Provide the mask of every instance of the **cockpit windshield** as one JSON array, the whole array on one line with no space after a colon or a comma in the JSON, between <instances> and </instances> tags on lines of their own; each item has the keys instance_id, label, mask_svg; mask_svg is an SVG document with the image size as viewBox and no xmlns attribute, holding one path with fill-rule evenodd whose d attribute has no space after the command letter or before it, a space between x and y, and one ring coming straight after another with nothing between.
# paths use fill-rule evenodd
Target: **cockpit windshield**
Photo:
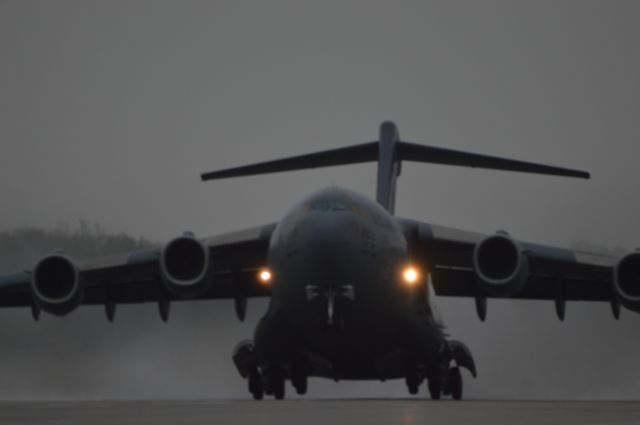
<instances>
[{"instance_id":1,"label":"cockpit windshield","mask_svg":"<svg viewBox=\"0 0 640 425\"><path fill-rule=\"evenodd\" d=\"M327 212L346 211L353 210L353 208L349 208L347 204L341 201L331 200L323 200L321 201L317 201L310 204L308 209L311 211Z\"/></svg>"}]
</instances>

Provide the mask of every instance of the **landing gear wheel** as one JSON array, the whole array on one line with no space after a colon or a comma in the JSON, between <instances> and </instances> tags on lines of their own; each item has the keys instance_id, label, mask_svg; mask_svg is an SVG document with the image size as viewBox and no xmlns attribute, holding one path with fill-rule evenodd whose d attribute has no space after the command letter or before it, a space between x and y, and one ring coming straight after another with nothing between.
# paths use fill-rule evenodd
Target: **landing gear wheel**
<instances>
[{"instance_id":1,"label":"landing gear wheel","mask_svg":"<svg viewBox=\"0 0 640 425\"><path fill-rule=\"evenodd\" d=\"M463 384L462 377L460 371L458 367L454 367L449 370L449 384L451 391L452 398L455 400L461 400L463 391Z\"/></svg>"},{"instance_id":2,"label":"landing gear wheel","mask_svg":"<svg viewBox=\"0 0 640 425\"><path fill-rule=\"evenodd\" d=\"M277 400L283 400L285 397L285 384L284 379L277 382L274 387L274 398Z\"/></svg>"},{"instance_id":3,"label":"landing gear wheel","mask_svg":"<svg viewBox=\"0 0 640 425\"><path fill-rule=\"evenodd\" d=\"M419 388L419 386L414 384L410 385L408 385L408 390L411 395L415 395L418 394Z\"/></svg>"},{"instance_id":4,"label":"landing gear wheel","mask_svg":"<svg viewBox=\"0 0 640 425\"><path fill-rule=\"evenodd\" d=\"M440 380L434 377L428 379L428 387L431 399L434 400L440 400L442 392L442 386Z\"/></svg>"},{"instance_id":5,"label":"landing gear wheel","mask_svg":"<svg viewBox=\"0 0 640 425\"><path fill-rule=\"evenodd\" d=\"M259 372L256 368L255 368L250 371L248 379L248 383L249 391L252 395L255 400L262 400L264 394L262 381L262 377Z\"/></svg>"},{"instance_id":6,"label":"landing gear wheel","mask_svg":"<svg viewBox=\"0 0 640 425\"><path fill-rule=\"evenodd\" d=\"M299 376L294 379L292 379L292 384L295 389L297 394L300 395L305 395L307 391L308 381L307 377L305 376Z\"/></svg>"},{"instance_id":7,"label":"landing gear wheel","mask_svg":"<svg viewBox=\"0 0 640 425\"><path fill-rule=\"evenodd\" d=\"M416 376L408 376L406 379L406 383L408 390L411 395L415 395L418 394L420 383L420 379Z\"/></svg>"},{"instance_id":8,"label":"landing gear wheel","mask_svg":"<svg viewBox=\"0 0 640 425\"><path fill-rule=\"evenodd\" d=\"M308 386L308 369L305 359L301 358L301 357L294 360L290 366L289 374L291 383L295 390L298 395L302 395L306 394Z\"/></svg>"},{"instance_id":9,"label":"landing gear wheel","mask_svg":"<svg viewBox=\"0 0 640 425\"><path fill-rule=\"evenodd\" d=\"M415 395L418 393L420 384L422 380L418 375L417 371L414 370L409 372L406 377L405 380L408 390L411 395Z\"/></svg>"},{"instance_id":10,"label":"landing gear wheel","mask_svg":"<svg viewBox=\"0 0 640 425\"><path fill-rule=\"evenodd\" d=\"M285 396L285 378L284 371L282 367L272 366L267 369L267 374L268 384L271 392L276 400L283 400Z\"/></svg>"}]
</instances>

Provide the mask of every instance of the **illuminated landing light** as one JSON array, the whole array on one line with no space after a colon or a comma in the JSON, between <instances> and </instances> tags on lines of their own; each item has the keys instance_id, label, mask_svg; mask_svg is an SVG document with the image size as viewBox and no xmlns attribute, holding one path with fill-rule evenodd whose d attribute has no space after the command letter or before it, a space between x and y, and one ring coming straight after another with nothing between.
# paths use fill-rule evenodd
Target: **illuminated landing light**
<instances>
[{"instance_id":1,"label":"illuminated landing light","mask_svg":"<svg viewBox=\"0 0 640 425\"><path fill-rule=\"evenodd\" d=\"M266 269L261 269L258 274L258 277L261 283L266 284L270 283L272 279L272 274L270 270Z\"/></svg>"},{"instance_id":2,"label":"illuminated landing light","mask_svg":"<svg viewBox=\"0 0 640 425\"><path fill-rule=\"evenodd\" d=\"M413 266L409 266L404 269L404 270L402 275L405 282L406 283L412 286L413 285L417 282L419 278L419 274L418 270L414 267Z\"/></svg>"}]
</instances>

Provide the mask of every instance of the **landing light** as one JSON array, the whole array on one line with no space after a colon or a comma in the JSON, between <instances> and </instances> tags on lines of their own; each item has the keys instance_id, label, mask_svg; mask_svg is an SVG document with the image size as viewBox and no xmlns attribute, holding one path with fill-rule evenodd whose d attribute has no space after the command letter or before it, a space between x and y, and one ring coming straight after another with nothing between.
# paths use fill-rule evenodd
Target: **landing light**
<instances>
[{"instance_id":1,"label":"landing light","mask_svg":"<svg viewBox=\"0 0 640 425\"><path fill-rule=\"evenodd\" d=\"M404 269L404 270L402 274L404 282L410 285L414 285L418 280L419 278L419 274L418 270L414 267L413 266L409 266Z\"/></svg>"},{"instance_id":2,"label":"landing light","mask_svg":"<svg viewBox=\"0 0 640 425\"><path fill-rule=\"evenodd\" d=\"M266 269L261 269L258 274L258 277L261 283L266 284L270 283L270 282L272 278L272 274L270 270Z\"/></svg>"}]
</instances>

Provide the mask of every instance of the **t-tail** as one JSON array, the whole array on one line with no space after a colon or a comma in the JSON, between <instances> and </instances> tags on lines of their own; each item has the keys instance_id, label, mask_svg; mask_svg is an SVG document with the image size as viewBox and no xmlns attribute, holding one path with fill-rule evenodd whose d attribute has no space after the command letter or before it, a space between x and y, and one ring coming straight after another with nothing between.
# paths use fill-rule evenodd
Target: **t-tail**
<instances>
[{"instance_id":1,"label":"t-tail","mask_svg":"<svg viewBox=\"0 0 640 425\"><path fill-rule=\"evenodd\" d=\"M534 163L441 148L401 141L397 127L393 122L387 121L380 124L379 139L372 142L335 149L258 163L205 173L201 175L203 181L225 178L341 165L378 161L376 196L377 202L390 212L394 213L396 182L400 174L402 161L410 161L521 172L589 179L589 172Z\"/></svg>"}]
</instances>

